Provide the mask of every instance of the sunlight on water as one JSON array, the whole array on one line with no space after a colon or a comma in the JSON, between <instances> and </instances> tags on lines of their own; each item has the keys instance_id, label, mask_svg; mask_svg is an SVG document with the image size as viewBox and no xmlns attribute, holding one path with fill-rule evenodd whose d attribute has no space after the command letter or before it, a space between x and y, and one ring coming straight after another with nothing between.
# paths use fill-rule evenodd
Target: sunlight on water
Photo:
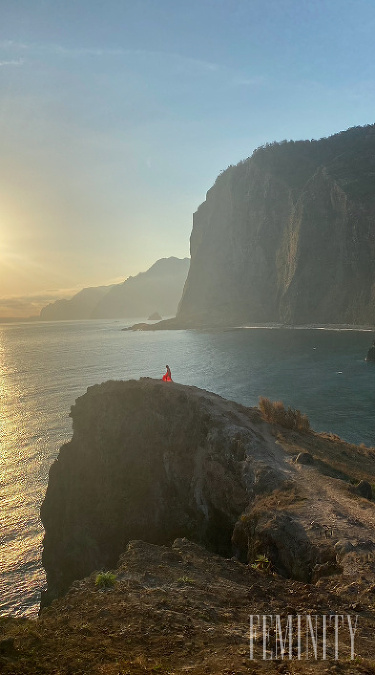
<instances>
[{"instance_id":1,"label":"sunlight on water","mask_svg":"<svg viewBox=\"0 0 375 675\"><path fill-rule=\"evenodd\" d=\"M0 613L32 614L37 611L44 578L40 560L43 531L39 518L39 510L47 485L49 468L60 447L71 435L70 406L89 386L108 379L126 379L146 376L160 378L169 362L174 380L207 389L247 405L256 405L260 394L296 407L308 414L315 430L332 431L351 441L375 445L375 427L373 411L375 406L375 364L367 364L364 359L373 338L369 333L302 330L294 331L261 329L204 331L122 332L123 321L51 322L0 326L0 504Z\"/></svg>"}]
</instances>

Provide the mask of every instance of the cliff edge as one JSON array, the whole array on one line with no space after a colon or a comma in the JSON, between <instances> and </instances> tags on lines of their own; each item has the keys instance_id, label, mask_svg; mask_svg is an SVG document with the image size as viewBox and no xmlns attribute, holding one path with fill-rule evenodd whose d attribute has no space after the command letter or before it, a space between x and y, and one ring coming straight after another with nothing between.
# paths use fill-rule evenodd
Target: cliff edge
<instances>
[{"instance_id":1,"label":"cliff edge","mask_svg":"<svg viewBox=\"0 0 375 675\"><path fill-rule=\"evenodd\" d=\"M327 574L351 573L368 567L369 554L374 548L375 509L369 484L375 475L375 452L371 449L350 446L336 438L288 429L266 422L258 409L250 409L194 387L143 378L138 381L111 381L91 387L72 407L73 437L61 450L50 471L48 489L40 511L45 530L43 558L48 588L42 599L42 607L67 592L73 581L87 576L95 570L114 568L130 540L140 539L156 545L171 545L176 538L186 537L210 551L228 557L234 555L242 562L254 562L258 555L265 555L276 573L305 582L312 582ZM362 480L366 490L355 492L354 484Z\"/></svg>"}]
</instances>

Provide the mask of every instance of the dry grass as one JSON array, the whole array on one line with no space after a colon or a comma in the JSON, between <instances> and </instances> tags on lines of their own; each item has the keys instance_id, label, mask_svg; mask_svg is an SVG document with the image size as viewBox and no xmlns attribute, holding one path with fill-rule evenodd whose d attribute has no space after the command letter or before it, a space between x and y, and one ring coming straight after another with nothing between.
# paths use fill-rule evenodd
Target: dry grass
<instances>
[{"instance_id":1,"label":"dry grass","mask_svg":"<svg viewBox=\"0 0 375 675\"><path fill-rule=\"evenodd\" d=\"M281 401L276 401L272 402L268 398L260 397L259 400L259 408L264 419L271 424L277 424L286 428L304 433L310 432L310 424L307 416L302 413L298 410L290 407L286 409L284 405Z\"/></svg>"}]
</instances>

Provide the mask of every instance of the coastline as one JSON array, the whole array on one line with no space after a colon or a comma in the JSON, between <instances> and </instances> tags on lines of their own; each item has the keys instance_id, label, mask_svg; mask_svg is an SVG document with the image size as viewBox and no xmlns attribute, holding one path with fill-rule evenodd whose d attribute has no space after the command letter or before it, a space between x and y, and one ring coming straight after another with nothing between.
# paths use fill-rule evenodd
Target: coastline
<instances>
[{"instance_id":1,"label":"coastline","mask_svg":"<svg viewBox=\"0 0 375 675\"><path fill-rule=\"evenodd\" d=\"M272 329L299 330L315 330L348 331L375 332L375 325L351 324L291 324L271 322L245 324L239 325L227 323L200 323L188 320L182 321L176 317L171 319L167 319L151 324L144 322L137 323L132 326L120 329L123 331L147 331L170 330L216 330L220 329L227 330Z\"/></svg>"}]
</instances>

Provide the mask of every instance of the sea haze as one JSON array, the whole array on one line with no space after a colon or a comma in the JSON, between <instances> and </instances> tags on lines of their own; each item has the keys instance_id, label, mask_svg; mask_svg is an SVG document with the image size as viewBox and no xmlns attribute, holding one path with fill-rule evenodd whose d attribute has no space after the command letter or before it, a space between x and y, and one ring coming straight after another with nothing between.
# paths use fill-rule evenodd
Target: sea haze
<instances>
[{"instance_id":1,"label":"sea haze","mask_svg":"<svg viewBox=\"0 0 375 675\"><path fill-rule=\"evenodd\" d=\"M374 392L375 364L365 362L365 356L374 336L372 332L301 329L241 329L210 331L121 332L124 321L103 321L20 323L0 326L0 439L1 443L0 472L1 507L0 516L0 614L31 615L37 611L44 578L40 562L43 531L39 518L39 510L47 485L49 468L61 445L70 438L72 432L69 411L76 398L84 393L88 386L107 380L146 377L162 378L167 362L176 381L210 390L246 405L256 405L260 394L307 412L314 430L333 432L352 442L375 445Z\"/></svg>"}]
</instances>

